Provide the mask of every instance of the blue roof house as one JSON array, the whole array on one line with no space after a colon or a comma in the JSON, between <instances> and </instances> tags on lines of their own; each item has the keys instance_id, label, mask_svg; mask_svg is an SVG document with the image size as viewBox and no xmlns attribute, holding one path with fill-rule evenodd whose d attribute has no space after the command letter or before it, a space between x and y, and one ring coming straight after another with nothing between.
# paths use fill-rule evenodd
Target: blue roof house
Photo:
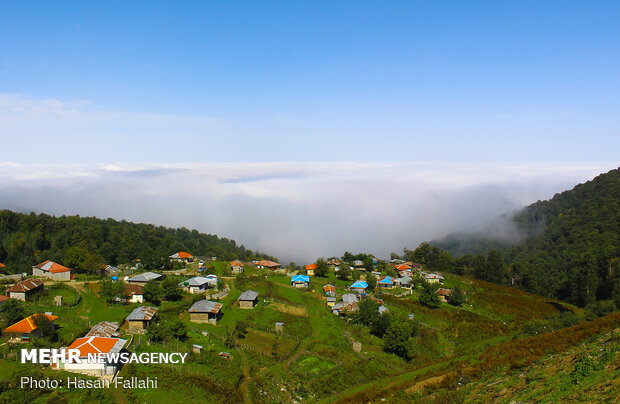
<instances>
[{"instance_id":1,"label":"blue roof house","mask_svg":"<svg viewBox=\"0 0 620 404\"><path fill-rule=\"evenodd\" d=\"M310 277L306 275L296 275L291 278L291 284L293 287L300 288L307 288L309 287Z\"/></svg>"},{"instance_id":2,"label":"blue roof house","mask_svg":"<svg viewBox=\"0 0 620 404\"><path fill-rule=\"evenodd\" d=\"M352 284L349 288L353 291L357 292L358 294L365 295L368 285L366 282L362 281L356 281L356 282Z\"/></svg>"},{"instance_id":3,"label":"blue roof house","mask_svg":"<svg viewBox=\"0 0 620 404\"><path fill-rule=\"evenodd\" d=\"M393 287L395 283L395 279L389 276L386 276L378 280L377 284L381 287L393 288L391 287Z\"/></svg>"}]
</instances>

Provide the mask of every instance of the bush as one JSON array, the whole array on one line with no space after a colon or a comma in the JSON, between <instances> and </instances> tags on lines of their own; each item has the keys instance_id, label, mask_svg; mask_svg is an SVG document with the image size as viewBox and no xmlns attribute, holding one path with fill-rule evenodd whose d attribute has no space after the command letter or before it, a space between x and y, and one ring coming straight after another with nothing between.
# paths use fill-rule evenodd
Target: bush
<instances>
[{"instance_id":1,"label":"bush","mask_svg":"<svg viewBox=\"0 0 620 404\"><path fill-rule=\"evenodd\" d=\"M431 284L423 280L422 285L422 290L419 298L419 302L427 307L436 308L440 307L441 302L439 297L437 293L437 288Z\"/></svg>"}]
</instances>

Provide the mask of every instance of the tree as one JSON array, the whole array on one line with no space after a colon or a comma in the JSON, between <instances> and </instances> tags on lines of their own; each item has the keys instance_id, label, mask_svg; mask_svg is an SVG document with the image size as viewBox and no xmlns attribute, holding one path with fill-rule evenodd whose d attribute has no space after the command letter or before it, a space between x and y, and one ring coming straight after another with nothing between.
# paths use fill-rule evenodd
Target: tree
<instances>
[{"instance_id":1,"label":"tree","mask_svg":"<svg viewBox=\"0 0 620 404\"><path fill-rule=\"evenodd\" d=\"M144 299L148 302L152 303L156 305L159 305L161 301L161 290L160 285L156 282L151 281L146 284L143 289Z\"/></svg>"},{"instance_id":2,"label":"tree","mask_svg":"<svg viewBox=\"0 0 620 404\"><path fill-rule=\"evenodd\" d=\"M32 319L34 324L40 332L42 338L48 339L54 336L55 332L53 322L44 314L35 314Z\"/></svg>"},{"instance_id":3,"label":"tree","mask_svg":"<svg viewBox=\"0 0 620 404\"><path fill-rule=\"evenodd\" d=\"M21 320L25 317L24 309L24 305L22 301L14 299L8 299L0 308L0 312L5 319L6 319L7 325L11 325Z\"/></svg>"},{"instance_id":4,"label":"tree","mask_svg":"<svg viewBox=\"0 0 620 404\"><path fill-rule=\"evenodd\" d=\"M185 340L187 337L187 332L188 330L187 325L180 320L176 318L175 320L167 323L168 333L174 338L178 340Z\"/></svg>"},{"instance_id":5,"label":"tree","mask_svg":"<svg viewBox=\"0 0 620 404\"><path fill-rule=\"evenodd\" d=\"M100 295L104 297L107 303L113 303L117 297L123 297L125 293L125 288L123 283L119 282L115 282L109 279L104 279L101 283Z\"/></svg>"},{"instance_id":6,"label":"tree","mask_svg":"<svg viewBox=\"0 0 620 404\"><path fill-rule=\"evenodd\" d=\"M182 295L181 291L178 286L178 282L173 278L167 278L162 281L161 287L161 295L165 300L170 301L176 301L181 299Z\"/></svg>"},{"instance_id":7,"label":"tree","mask_svg":"<svg viewBox=\"0 0 620 404\"><path fill-rule=\"evenodd\" d=\"M504 280L506 276L506 266L500 252L496 250L492 250L488 254L485 271L485 276L484 280L495 283L500 284L504 283Z\"/></svg>"},{"instance_id":8,"label":"tree","mask_svg":"<svg viewBox=\"0 0 620 404\"><path fill-rule=\"evenodd\" d=\"M369 273L366 277L366 283L368 284L368 288L370 291L374 291L376 289L377 283L377 279L375 275L371 273Z\"/></svg>"},{"instance_id":9,"label":"tree","mask_svg":"<svg viewBox=\"0 0 620 404\"><path fill-rule=\"evenodd\" d=\"M316 260L316 263L317 267L314 272L316 276L321 277L327 277L329 269L329 267L326 262L324 258L320 258Z\"/></svg>"},{"instance_id":10,"label":"tree","mask_svg":"<svg viewBox=\"0 0 620 404\"><path fill-rule=\"evenodd\" d=\"M351 315L353 322L364 325L370 328L371 335L372 334L382 338L390 324L390 317L388 313L382 314L378 311L379 305L374 299L364 298L358 305L358 311Z\"/></svg>"},{"instance_id":11,"label":"tree","mask_svg":"<svg viewBox=\"0 0 620 404\"><path fill-rule=\"evenodd\" d=\"M352 273L348 264L343 262L339 265L339 269L337 272L337 278L341 280L345 280L345 281L350 279Z\"/></svg>"},{"instance_id":12,"label":"tree","mask_svg":"<svg viewBox=\"0 0 620 404\"><path fill-rule=\"evenodd\" d=\"M595 257L589 253L581 256L575 261L571 278L572 278L572 301L579 306L583 307L593 303L596 299L596 291L599 281L597 273L597 265Z\"/></svg>"},{"instance_id":13,"label":"tree","mask_svg":"<svg viewBox=\"0 0 620 404\"><path fill-rule=\"evenodd\" d=\"M466 297L464 293L461 289L457 288L455 288L449 297L449 303L452 305L460 307L465 303L466 299Z\"/></svg>"},{"instance_id":14,"label":"tree","mask_svg":"<svg viewBox=\"0 0 620 404\"><path fill-rule=\"evenodd\" d=\"M419 298L419 302L424 305L428 307L434 308L438 308L441 303L440 299L437 293L437 288L431 284L423 280L422 285L422 290Z\"/></svg>"},{"instance_id":15,"label":"tree","mask_svg":"<svg viewBox=\"0 0 620 404\"><path fill-rule=\"evenodd\" d=\"M412 321L400 318L393 318L384 335L384 349L386 352L393 353L403 358L408 360L412 358L415 341L414 337L417 335L418 331L416 324Z\"/></svg>"}]
</instances>

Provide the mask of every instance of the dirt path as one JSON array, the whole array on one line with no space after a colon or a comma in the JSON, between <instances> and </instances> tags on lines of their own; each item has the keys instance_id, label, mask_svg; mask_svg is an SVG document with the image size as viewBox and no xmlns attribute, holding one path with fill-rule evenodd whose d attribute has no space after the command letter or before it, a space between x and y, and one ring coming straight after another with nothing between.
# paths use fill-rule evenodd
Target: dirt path
<instances>
[{"instance_id":1,"label":"dirt path","mask_svg":"<svg viewBox=\"0 0 620 404\"><path fill-rule=\"evenodd\" d=\"M248 361L247 356L240 348L238 351L243 359L243 372L244 378L242 383L240 387L244 400L244 404L251 404L252 402L250 398L249 391L249 385L252 380L249 369L249 365Z\"/></svg>"}]
</instances>

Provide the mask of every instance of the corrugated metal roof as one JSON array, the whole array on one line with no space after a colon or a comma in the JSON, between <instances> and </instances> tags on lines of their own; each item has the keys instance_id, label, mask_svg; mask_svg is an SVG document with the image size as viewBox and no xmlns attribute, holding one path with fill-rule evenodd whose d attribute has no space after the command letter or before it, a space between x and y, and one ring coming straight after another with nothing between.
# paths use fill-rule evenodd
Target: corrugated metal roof
<instances>
[{"instance_id":1,"label":"corrugated metal roof","mask_svg":"<svg viewBox=\"0 0 620 404\"><path fill-rule=\"evenodd\" d=\"M142 306L133 310L127 318L128 321L140 321L151 320L156 314L158 309L153 307L146 306Z\"/></svg>"},{"instance_id":2,"label":"corrugated metal roof","mask_svg":"<svg viewBox=\"0 0 620 404\"><path fill-rule=\"evenodd\" d=\"M151 272L147 272L140 274L133 277L129 279L129 282L148 282L155 279L162 277L162 275L160 274L155 273Z\"/></svg>"},{"instance_id":3,"label":"corrugated metal roof","mask_svg":"<svg viewBox=\"0 0 620 404\"><path fill-rule=\"evenodd\" d=\"M45 284L41 280L32 278L28 278L17 283L10 288L9 288L7 292L24 293L37 288Z\"/></svg>"},{"instance_id":4,"label":"corrugated metal roof","mask_svg":"<svg viewBox=\"0 0 620 404\"><path fill-rule=\"evenodd\" d=\"M189 310L190 313L210 313L215 314L219 313L223 305L220 303L204 300L196 301Z\"/></svg>"},{"instance_id":5,"label":"corrugated metal roof","mask_svg":"<svg viewBox=\"0 0 620 404\"><path fill-rule=\"evenodd\" d=\"M198 276L191 278L180 283L179 284L179 285L184 286L194 286L198 287L202 286L206 284L213 284L213 278L201 277L202 276Z\"/></svg>"},{"instance_id":6,"label":"corrugated metal roof","mask_svg":"<svg viewBox=\"0 0 620 404\"><path fill-rule=\"evenodd\" d=\"M241 294L238 300L248 301L252 301L256 299L258 297L259 293L251 290L247 290Z\"/></svg>"},{"instance_id":7,"label":"corrugated metal roof","mask_svg":"<svg viewBox=\"0 0 620 404\"><path fill-rule=\"evenodd\" d=\"M357 281L350 286L353 288L364 288L364 289L368 287L368 284L366 282L362 281Z\"/></svg>"},{"instance_id":8,"label":"corrugated metal roof","mask_svg":"<svg viewBox=\"0 0 620 404\"><path fill-rule=\"evenodd\" d=\"M357 301L357 295L351 293L347 293L342 296L343 302L348 303L358 302Z\"/></svg>"},{"instance_id":9,"label":"corrugated metal roof","mask_svg":"<svg viewBox=\"0 0 620 404\"><path fill-rule=\"evenodd\" d=\"M117 331L119 327L119 323L115 322L102 321L91 328L91 330L84 336L86 337L95 336L100 337L104 337L108 338L113 336Z\"/></svg>"}]
</instances>

